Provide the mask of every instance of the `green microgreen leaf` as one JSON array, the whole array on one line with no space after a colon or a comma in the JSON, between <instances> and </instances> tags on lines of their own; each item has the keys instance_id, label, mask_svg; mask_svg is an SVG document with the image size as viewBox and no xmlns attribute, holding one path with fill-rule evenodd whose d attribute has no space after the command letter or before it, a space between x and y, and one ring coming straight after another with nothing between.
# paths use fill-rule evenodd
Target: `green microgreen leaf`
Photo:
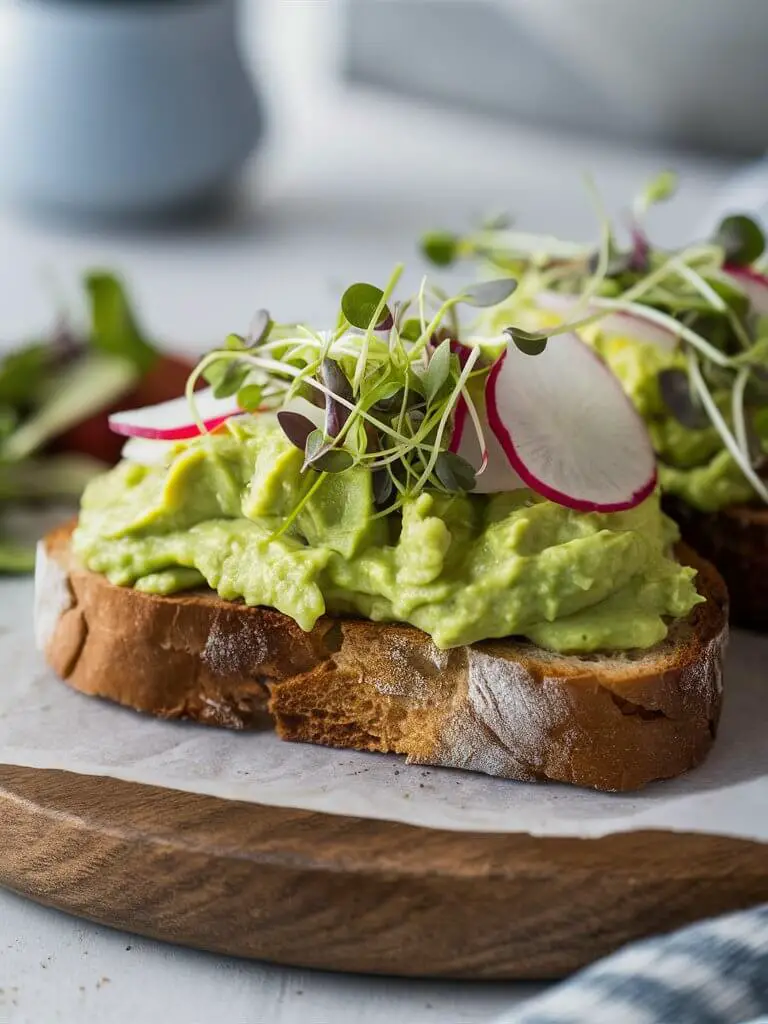
<instances>
[{"instance_id":1,"label":"green microgreen leaf","mask_svg":"<svg viewBox=\"0 0 768 1024\"><path fill-rule=\"evenodd\" d=\"M426 371L422 364L413 364L408 368L407 375L408 392L414 392L420 399L426 399L426 388L424 378Z\"/></svg>"},{"instance_id":2,"label":"green microgreen leaf","mask_svg":"<svg viewBox=\"0 0 768 1024\"><path fill-rule=\"evenodd\" d=\"M464 289L461 294L461 302L474 307L483 308L492 307L500 304L510 297L517 288L517 281L513 278L504 278L496 280L480 282Z\"/></svg>"},{"instance_id":3,"label":"green microgreen leaf","mask_svg":"<svg viewBox=\"0 0 768 1024\"><path fill-rule=\"evenodd\" d=\"M213 387L214 398L225 398L230 397L238 393L243 387L246 379L249 373L249 368L247 364L232 360L228 363L224 372Z\"/></svg>"},{"instance_id":4,"label":"green microgreen leaf","mask_svg":"<svg viewBox=\"0 0 768 1024\"><path fill-rule=\"evenodd\" d=\"M546 348L548 339L537 334L524 331L520 328L516 327L507 327L503 332L515 345L520 351L527 355L534 356L542 354Z\"/></svg>"},{"instance_id":5,"label":"green microgreen leaf","mask_svg":"<svg viewBox=\"0 0 768 1024\"><path fill-rule=\"evenodd\" d=\"M426 410L421 409L416 409L408 413L406 423L411 432L412 436L420 435L421 441L421 445L428 447L433 447L437 440L437 433L438 427L434 417L429 418L434 425L424 433L422 428L427 420Z\"/></svg>"},{"instance_id":6,"label":"green microgreen leaf","mask_svg":"<svg viewBox=\"0 0 768 1024\"><path fill-rule=\"evenodd\" d=\"M316 428L307 435L304 448L305 456L304 469L310 465L322 454L328 450L329 444L322 430Z\"/></svg>"},{"instance_id":7,"label":"green microgreen leaf","mask_svg":"<svg viewBox=\"0 0 768 1024\"><path fill-rule=\"evenodd\" d=\"M206 366L202 372L203 377L209 385L215 388L220 384L228 369L228 362L223 360L217 360L210 363Z\"/></svg>"},{"instance_id":8,"label":"green microgreen leaf","mask_svg":"<svg viewBox=\"0 0 768 1024\"><path fill-rule=\"evenodd\" d=\"M266 309L261 309L256 312L250 325L248 335L245 344L250 349L257 348L267 340L274 325L269 313Z\"/></svg>"},{"instance_id":9,"label":"green microgreen leaf","mask_svg":"<svg viewBox=\"0 0 768 1024\"><path fill-rule=\"evenodd\" d=\"M384 294L382 290L373 285L366 283L358 283L349 287L342 296L341 305L342 312L351 326L366 331L371 325ZM384 313L379 321L383 322L392 315L386 307Z\"/></svg>"},{"instance_id":10,"label":"green microgreen leaf","mask_svg":"<svg viewBox=\"0 0 768 1024\"><path fill-rule=\"evenodd\" d=\"M399 332L400 337L403 341L412 342L416 342L421 337L422 331L421 321L416 318L410 318L403 323Z\"/></svg>"},{"instance_id":11,"label":"green microgreen leaf","mask_svg":"<svg viewBox=\"0 0 768 1024\"><path fill-rule=\"evenodd\" d=\"M444 451L439 454L435 463L434 473L441 484L448 490L452 492L468 492L474 489L476 482L476 473L472 466L462 457L455 453L448 451Z\"/></svg>"},{"instance_id":12,"label":"green microgreen leaf","mask_svg":"<svg viewBox=\"0 0 768 1024\"><path fill-rule=\"evenodd\" d=\"M354 463L354 456L345 449L333 447L332 442L320 429L313 431L308 435L305 446L305 460L303 469L311 468L319 472L328 473L340 473L350 468Z\"/></svg>"},{"instance_id":13,"label":"green microgreen leaf","mask_svg":"<svg viewBox=\"0 0 768 1024\"><path fill-rule=\"evenodd\" d=\"M401 383L396 380L388 380L377 385L365 396L371 410L386 413L393 412L401 407L404 389Z\"/></svg>"},{"instance_id":14,"label":"green microgreen leaf","mask_svg":"<svg viewBox=\"0 0 768 1024\"><path fill-rule=\"evenodd\" d=\"M261 406L263 394L263 388L257 384L248 384L241 388L237 393L237 399L238 405L244 412L256 412Z\"/></svg>"},{"instance_id":15,"label":"green microgreen leaf","mask_svg":"<svg viewBox=\"0 0 768 1024\"><path fill-rule=\"evenodd\" d=\"M230 333L225 340L225 349L231 351L237 351L244 350L247 346L244 338L240 335L235 333Z\"/></svg>"},{"instance_id":16,"label":"green microgreen leaf","mask_svg":"<svg viewBox=\"0 0 768 1024\"><path fill-rule=\"evenodd\" d=\"M439 345L430 358L424 380L425 393L428 403L432 402L448 379L451 366L451 360L450 340L446 339Z\"/></svg>"},{"instance_id":17,"label":"green microgreen leaf","mask_svg":"<svg viewBox=\"0 0 768 1024\"><path fill-rule=\"evenodd\" d=\"M677 176L673 171L665 170L647 183L638 197L634 205L635 213L642 215L652 206L670 199L676 193L678 182Z\"/></svg>"},{"instance_id":18,"label":"green microgreen leaf","mask_svg":"<svg viewBox=\"0 0 768 1024\"><path fill-rule=\"evenodd\" d=\"M762 230L755 220L745 215L732 215L723 219L715 232L714 241L723 248L725 255L725 262L733 265L742 266L754 263L764 252L766 243L765 236Z\"/></svg>"},{"instance_id":19,"label":"green microgreen leaf","mask_svg":"<svg viewBox=\"0 0 768 1024\"><path fill-rule=\"evenodd\" d=\"M354 463L354 458L352 454L345 449L337 449L333 448L328 451L316 459L312 468L324 473L341 473L352 467Z\"/></svg>"},{"instance_id":20,"label":"green microgreen leaf","mask_svg":"<svg viewBox=\"0 0 768 1024\"><path fill-rule=\"evenodd\" d=\"M445 267L451 265L457 257L460 239L452 233L445 231L434 231L426 234L422 237L421 244L422 254L436 266Z\"/></svg>"}]
</instances>

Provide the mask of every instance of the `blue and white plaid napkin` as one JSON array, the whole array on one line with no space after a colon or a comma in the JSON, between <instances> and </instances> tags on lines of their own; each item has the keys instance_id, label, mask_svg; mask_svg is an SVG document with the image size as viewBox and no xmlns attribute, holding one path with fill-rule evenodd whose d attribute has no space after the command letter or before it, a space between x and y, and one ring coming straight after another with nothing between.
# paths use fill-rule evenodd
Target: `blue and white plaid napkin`
<instances>
[{"instance_id":1,"label":"blue and white plaid napkin","mask_svg":"<svg viewBox=\"0 0 768 1024\"><path fill-rule=\"evenodd\" d=\"M635 944L598 963L499 1020L496 1024L768 1024L768 903L752 911L717 918L664 937Z\"/></svg>"}]
</instances>

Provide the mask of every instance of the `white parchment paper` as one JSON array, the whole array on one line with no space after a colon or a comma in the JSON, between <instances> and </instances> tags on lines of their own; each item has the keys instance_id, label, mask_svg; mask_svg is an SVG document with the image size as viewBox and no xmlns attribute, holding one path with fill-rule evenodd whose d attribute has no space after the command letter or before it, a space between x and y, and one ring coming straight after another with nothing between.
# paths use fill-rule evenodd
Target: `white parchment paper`
<instances>
[{"instance_id":1,"label":"white parchment paper","mask_svg":"<svg viewBox=\"0 0 768 1024\"><path fill-rule=\"evenodd\" d=\"M527 832L538 835L597 837L615 832L649 828L688 830L740 836L768 842L768 640L742 634L733 638L726 672L726 704L718 741L706 764L686 776L628 796L599 794L564 786L515 783L459 771L408 766L399 757L330 750L281 742L271 733L233 733L185 723L164 723L72 692L54 678L35 649L32 624L32 582L0 582L0 762L113 777L228 798L460 830Z\"/></svg>"}]
</instances>

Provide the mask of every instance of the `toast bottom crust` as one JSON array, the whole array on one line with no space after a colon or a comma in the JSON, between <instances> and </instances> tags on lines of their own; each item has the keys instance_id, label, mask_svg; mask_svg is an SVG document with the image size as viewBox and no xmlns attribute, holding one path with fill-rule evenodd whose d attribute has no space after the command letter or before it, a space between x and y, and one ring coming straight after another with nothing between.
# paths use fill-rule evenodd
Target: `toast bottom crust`
<instances>
[{"instance_id":1,"label":"toast bottom crust","mask_svg":"<svg viewBox=\"0 0 768 1024\"><path fill-rule=\"evenodd\" d=\"M514 638L440 652L425 633L408 626L378 624L362 620L325 618L308 634L280 612L222 600L208 590L163 598L116 586L79 565L70 551L71 525L49 535L39 547L37 585L37 639L55 673L76 690L163 718L184 719L235 729L274 727L284 740L405 755L409 763L460 768L521 781L551 780L609 791L635 790L654 780L679 775L703 761L716 734L722 699L722 661L727 638L727 594L719 574L689 551L682 556L699 570L699 587L708 600L674 625L667 640L651 650L581 657L556 655Z\"/></svg>"}]
</instances>

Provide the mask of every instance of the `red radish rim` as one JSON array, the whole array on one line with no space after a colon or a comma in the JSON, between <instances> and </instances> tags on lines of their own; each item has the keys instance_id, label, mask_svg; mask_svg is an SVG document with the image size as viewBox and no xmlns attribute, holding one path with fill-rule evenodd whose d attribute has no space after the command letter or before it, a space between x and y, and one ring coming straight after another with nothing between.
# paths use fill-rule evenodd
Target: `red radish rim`
<instances>
[{"instance_id":1,"label":"red radish rim","mask_svg":"<svg viewBox=\"0 0 768 1024\"><path fill-rule=\"evenodd\" d=\"M751 266L738 266L731 264L725 264L723 270L743 291L752 310L760 316L768 315L768 276Z\"/></svg>"},{"instance_id":2,"label":"red radish rim","mask_svg":"<svg viewBox=\"0 0 768 1024\"><path fill-rule=\"evenodd\" d=\"M457 454L462 440L468 414L468 407L463 395L459 395L454 421L454 431L448 450L455 454ZM464 366L469 355L469 348L459 341L454 339L450 343L450 351L458 357L461 366Z\"/></svg>"},{"instance_id":3,"label":"red radish rim","mask_svg":"<svg viewBox=\"0 0 768 1024\"><path fill-rule=\"evenodd\" d=\"M463 396L460 396L456 409L453 432L448 451L457 454L462 440L468 414L468 406Z\"/></svg>"},{"instance_id":4,"label":"red radish rim","mask_svg":"<svg viewBox=\"0 0 768 1024\"><path fill-rule=\"evenodd\" d=\"M185 395L152 405L121 411L109 417L109 427L116 434L126 437L135 437L151 440L161 440L176 441L192 439L215 429L232 417L242 413L235 396L222 399L216 398L211 387L195 393L193 403ZM195 422L194 411L199 417Z\"/></svg>"},{"instance_id":5,"label":"red radish rim","mask_svg":"<svg viewBox=\"0 0 768 1024\"><path fill-rule=\"evenodd\" d=\"M138 426L110 417L109 426L112 432L121 436L132 437L149 440L166 440L171 441L192 439L202 434L196 422L175 428L154 428ZM202 422L206 432L212 431L238 414L237 409L231 413Z\"/></svg>"},{"instance_id":6,"label":"red radish rim","mask_svg":"<svg viewBox=\"0 0 768 1024\"><path fill-rule=\"evenodd\" d=\"M455 454L459 453L469 412L469 407L462 393L458 400L454 420L454 430L448 450ZM470 353L470 348L455 339L450 345L451 351L456 354L463 368ZM481 465L476 471L478 475L486 470L489 462L489 453L487 443L481 453Z\"/></svg>"},{"instance_id":7,"label":"red radish rim","mask_svg":"<svg viewBox=\"0 0 768 1024\"><path fill-rule=\"evenodd\" d=\"M574 498L541 481L530 472L519 456L512 438L506 426L499 415L494 398L495 384L508 353L504 351L491 369L486 388L487 410L489 423L512 466L515 471L528 486L542 496L558 504L576 511L616 512L629 510L641 504L656 488L658 477L658 470L654 460L654 470L648 481L625 501L605 504ZM620 384L607 368L604 363L589 347L585 347L620 389ZM645 424L628 399L627 403L641 426L642 433L646 433Z\"/></svg>"},{"instance_id":8,"label":"red radish rim","mask_svg":"<svg viewBox=\"0 0 768 1024\"><path fill-rule=\"evenodd\" d=\"M723 270L728 274L737 277L745 277L768 288L768 275L749 265L744 266L732 264L723 264Z\"/></svg>"}]
</instances>

